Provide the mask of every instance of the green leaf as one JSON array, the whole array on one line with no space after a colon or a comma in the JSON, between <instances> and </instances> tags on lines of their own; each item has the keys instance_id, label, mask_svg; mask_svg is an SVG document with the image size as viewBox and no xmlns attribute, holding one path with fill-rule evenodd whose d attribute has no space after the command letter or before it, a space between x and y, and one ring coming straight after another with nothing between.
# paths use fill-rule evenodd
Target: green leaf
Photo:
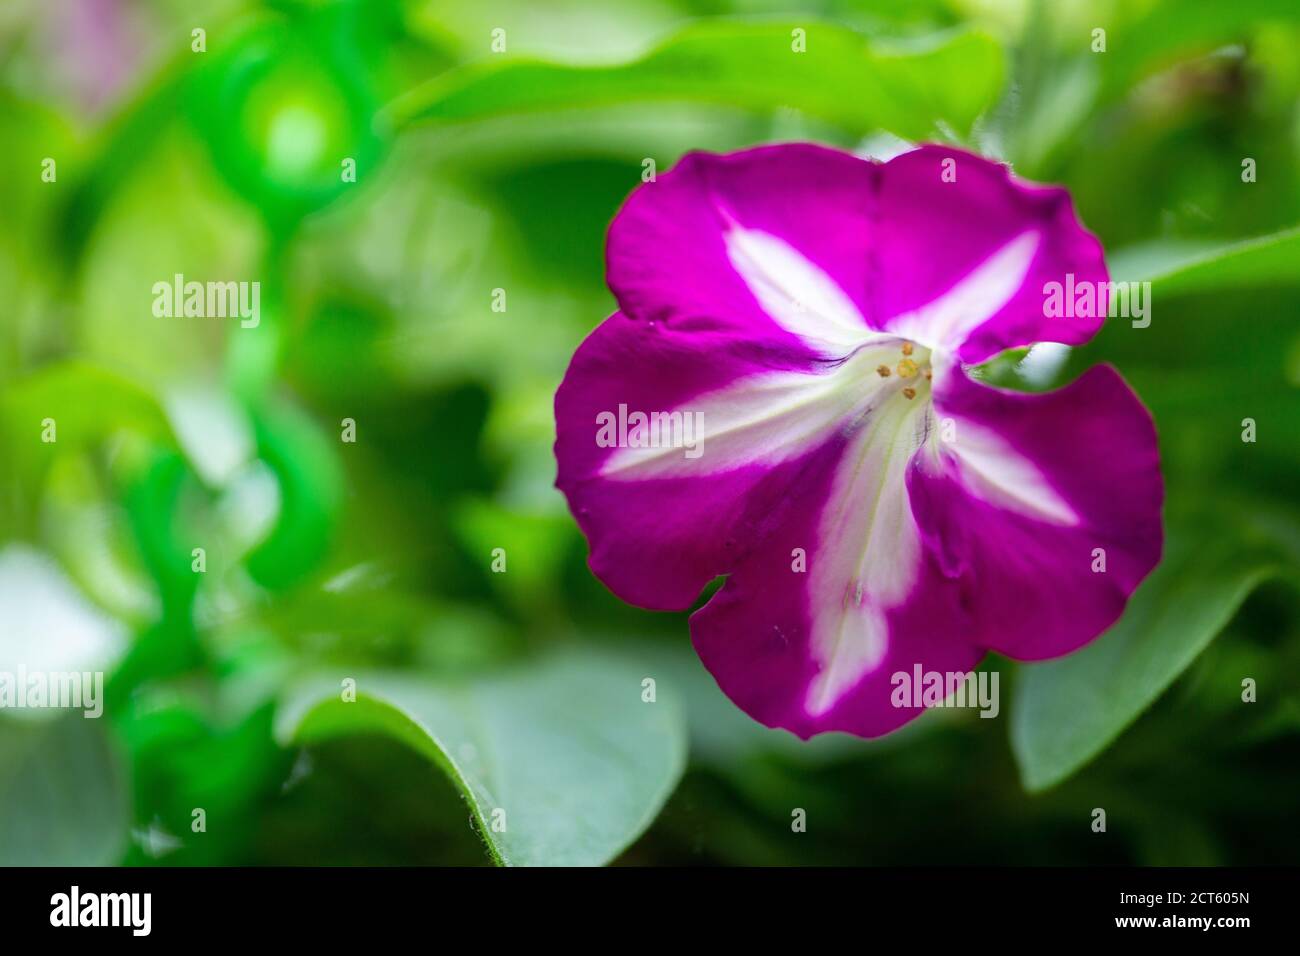
<instances>
[{"instance_id":1,"label":"green leaf","mask_svg":"<svg viewBox=\"0 0 1300 956\"><path fill-rule=\"evenodd\" d=\"M630 845L654 819L683 772L686 755L685 727L680 708L671 695L660 694L656 703L642 702L641 672L621 661L572 651L503 674L457 685L396 674L357 675L357 700L344 703L338 680L317 680L291 694L276 725L279 738L290 743L311 744L341 735L386 732L437 763L464 794L493 859L504 865L601 865Z\"/></svg>"},{"instance_id":2,"label":"green leaf","mask_svg":"<svg viewBox=\"0 0 1300 956\"><path fill-rule=\"evenodd\" d=\"M554 583L566 552L572 543L572 522L568 515L537 513L507 506L485 498L476 498L463 501L453 512L453 525L458 536L472 556L485 569L509 573L490 573L491 583L514 600L535 610L539 602L550 603L557 590Z\"/></svg>"},{"instance_id":3,"label":"green leaf","mask_svg":"<svg viewBox=\"0 0 1300 956\"><path fill-rule=\"evenodd\" d=\"M392 108L394 123L479 120L504 115L650 101L691 101L762 111L790 107L856 132L884 129L910 139L928 138L947 126L964 135L1001 92L1004 74L1003 52L994 38L979 32L956 32L905 45L870 40L855 31L825 22L778 23L719 19L692 24L635 61L611 66L573 66L522 59L494 59L448 72L399 100ZM796 29L805 31L806 52L792 49Z\"/></svg>"},{"instance_id":4,"label":"green leaf","mask_svg":"<svg viewBox=\"0 0 1300 956\"><path fill-rule=\"evenodd\" d=\"M271 533L249 556L247 564L252 578L265 587L278 590L291 587L314 570L326 555L333 540L344 497L344 479L335 441L331 441L308 416L287 404L254 417L259 452L277 478L281 500L280 512Z\"/></svg>"},{"instance_id":5,"label":"green leaf","mask_svg":"<svg viewBox=\"0 0 1300 956\"><path fill-rule=\"evenodd\" d=\"M79 711L52 721L0 718L0 866L103 866L118 862L127 848L128 811L124 782L108 739L104 720L84 718Z\"/></svg>"},{"instance_id":6,"label":"green leaf","mask_svg":"<svg viewBox=\"0 0 1300 956\"><path fill-rule=\"evenodd\" d=\"M1116 280L1152 281L1152 295L1163 297L1267 286L1300 284L1300 228L1293 228L1270 235L1206 248L1202 246L1150 246L1126 250L1112 257L1112 274Z\"/></svg>"},{"instance_id":7,"label":"green leaf","mask_svg":"<svg viewBox=\"0 0 1300 956\"><path fill-rule=\"evenodd\" d=\"M1242 532L1212 533L1206 527L1193 537L1189 534L1168 541L1166 558L1134 594L1122 618L1097 640L1076 653L1052 661L1021 666L1011 724L1011 741L1025 789L1035 793L1060 783L1099 754L1173 683L1229 621L1255 587L1278 571L1279 557L1270 543L1246 538Z\"/></svg>"},{"instance_id":8,"label":"green leaf","mask_svg":"<svg viewBox=\"0 0 1300 956\"><path fill-rule=\"evenodd\" d=\"M86 447L119 435L129 434L167 443L174 440L165 415L153 394L129 378L80 360L66 360L48 365L0 390L0 435L10 444L19 460L40 460L61 449ZM53 442L42 442L46 419L54 420Z\"/></svg>"},{"instance_id":9,"label":"green leaf","mask_svg":"<svg viewBox=\"0 0 1300 956\"><path fill-rule=\"evenodd\" d=\"M1300 10L1292 0L1234 0L1230 4L1219 0L1163 0L1157 3L1128 5L1120 11L1121 24L1107 38L1107 53L1100 55L1108 98L1122 95L1131 91L1141 78L1180 62L1208 54L1231 43L1248 41L1261 25L1294 22L1300 14ZM1096 26L1109 26L1102 20Z\"/></svg>"}]
</instances>

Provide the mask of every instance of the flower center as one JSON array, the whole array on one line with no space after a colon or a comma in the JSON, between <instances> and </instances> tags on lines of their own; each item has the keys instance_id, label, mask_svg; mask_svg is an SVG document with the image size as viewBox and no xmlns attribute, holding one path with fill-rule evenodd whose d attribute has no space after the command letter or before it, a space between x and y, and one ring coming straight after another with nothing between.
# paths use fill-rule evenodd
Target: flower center
<instances>
[{"instance_id":1,"label":"flower center","mask_svg":"<svg viewBox=\"0 0 1300 956\"><path fill-rule=\"evenodd\" d=\"M876 371L881 378L896 377L901 386L901 394L908 400L916 399L919 391L924 390L928 391L932 375L929 350L910 341L900 340L898 347L896 361L883 363L877 366Z\"/></svg>"}]
</instances>

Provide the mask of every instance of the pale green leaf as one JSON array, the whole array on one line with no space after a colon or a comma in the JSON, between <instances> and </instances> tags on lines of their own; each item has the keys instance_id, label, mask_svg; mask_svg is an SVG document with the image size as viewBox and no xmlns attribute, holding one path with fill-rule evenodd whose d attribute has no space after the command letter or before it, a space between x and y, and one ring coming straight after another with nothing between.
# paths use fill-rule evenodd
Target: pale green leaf
<instances>
[{"instance_id":1,"label":"pale green leaf","mask_svg":"<svg viewBox=\"0 0 1300 956\"><path fill-rule=\"evenodd\" d=\"M106 720L85 718L78 710L55 719L38 721L0 716L0 866L105 866L118 862L127 848L129 809L123 778L107 735Z\"/></svg>"},{"instance_id":2,"label":"pale green leaf","mask_svg":"<svg viewBox=\"0 0 1300 956\"><path fill-rule=\"evenodd\" d=\"M1078 652L1055 660L1021 667L1012 714L1011 741L1026 789L1039 792L1064 780L1099 754L1173 683L1230 620L1253 589L1277 570L1279 559L1273 549L1260 543L1246 544L1219 535L1199 534L1170 541L1166 558L1134 594L1122 618L1102 636Z\"/></svg>"},{"instance_id":3,"label":"pale green leaf","mask_svg":"<svg viewBox=\"0 0 1300 956\"><path fill-rule=\"evenodd\" d=\"M1300 228L1293 228L1262 237L1210 246L1181 244L1148 246L1125 250L1112 257L1111 269L1114 279L1128 281L1152 281L1152 295L1163 297L1267 286L1290 286L1300 284Z\"/></svg>"},{"instance_id":4,"label":"pale green leaf","mask_svg":"<svg viewBox=\"0 0 1300 956\"><path fill-rule=\"evenodd\" d=\"M675 787L686 762L686 738L682 711L671 694L658 694L654 703L642 701L641 671L620 660L572 651L496 676L463 683L444 683L398 674L357 674L357 701L343 701L340 681L317 681L291 694L278 722L278 734L284 741L309 745L341 735L387 733L427 757L446 773L469 801L476 826L496 861L505 865L601 865L613 859L647 828Z\"/></svg>"},{"instance_id":5,"label":"pale green leaf","mask_svg":"<svg viewBox=\"0 0 1300 956\"><path fill-rule=\"evenodd\" d=\"M504 115L653 101L690 101L759 111L792 108L858 133L881 128L910 139L933 137L947 127L964 134L1001 92L1004 74L1003 52L994 38L979 32L955 32L907 44L877 42L845 27L813 20L785 23L720 19L694 23L634 61L615 65L575 66L521 59L493 58L446 73L398 101L391 112L394 123L472 121ZM796 31L804 31L805 50L796 53Z\"/></svg>"}]
</instances>

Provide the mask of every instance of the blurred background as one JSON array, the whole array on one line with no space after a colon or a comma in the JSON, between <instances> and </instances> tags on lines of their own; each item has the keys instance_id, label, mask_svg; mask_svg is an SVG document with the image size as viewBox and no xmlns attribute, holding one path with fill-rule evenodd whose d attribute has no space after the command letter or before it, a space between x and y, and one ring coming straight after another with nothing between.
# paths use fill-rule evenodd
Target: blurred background
<instances>
[{"instance_id":1,"label":"blurred background","mask_svg":"<svg viewBox=\"0 0 1300 956\"><path fill-rule=\"evenodd\" d=\"M1300 6L1292 0L914 0L621 0L609 3L508 0L5 0L0 26L0 670L104 671L105 715L0 709L0 864L795 864L1053 863L1248 864L1297 861L1300 782L1300 481ZM1119 320L1057 367L1006 356L987 371L1009 387L1046 388L1101 360L1116 364L1156 414L1168 487L1169 555L1116 628L1078 656L1030 668L992 659L1003 680L999 718L941 710L878 742L826 736L807 744L750 722L719 693L690 650L686 617L625 607L586 571L586 547L554 486L552 397L576 344L614 308L603 277L604 229L629 190L691 149L725 150L782 140L813 140L884 158L919 140L947 141L1010 162L1021 176L1069 185L1083 221L1103 239L1115 278L1153 280L1151 327ZM261 320L154 314L154 283L258 281Z\"/></svg>"}]
</instances>

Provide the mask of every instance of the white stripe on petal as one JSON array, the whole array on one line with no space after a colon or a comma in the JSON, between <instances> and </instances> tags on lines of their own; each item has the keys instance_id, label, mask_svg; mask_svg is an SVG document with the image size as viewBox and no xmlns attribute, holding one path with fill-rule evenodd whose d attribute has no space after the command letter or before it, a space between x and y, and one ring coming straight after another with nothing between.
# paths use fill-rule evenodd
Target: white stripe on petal
<instances>
[{"instance_id":1,"label":"white stripe on petal","mask_svg":"<svg viewBox=\"0 0 1300 956\"><path fill-rule=\"evenodd\" d=\"M838 613L835 620L814 630L814 640L820 638L822 644L833 642L833 650L817 652L822 668L809 687L804 705L809 716L818 717L830 710L857 681L876 668L884 657L888 644L888 625L882 610L872 605L861 605Z\"/></svg>"},{"instance_id":2,"label":"white stripe on petal","mask_svg":"<svg viewBox=\"0 0 1300 956\"><path fill-rule=\"evenodd\" d=\"M810 565L810 593L812 608L812 652L821 669L808 690L804 708L814 717L831 709L863 676L877 667L884 658L889 638L885 611L903 602L912 589L919 564L920 544L906 489L906 469L924 434L927 408L896 393L873 414L838 468L826 510L821 521L818 548Z\"/></svg>"},{"instance_id":3,"label":"white stripe on petal","mask_svg":"<svg viewBox=\"0 0 1300 956\"><path fill-rule=\"evenodd\" d=\"M780 326L799 337L810 347L828 357L842 357L874 335L855 304L832 277L783 240L763 231L732 225L725 236L727 254L732 264L762 307Z\"/></svg>"},{"instance_id":4,"label":"white stripe on petal","mask_svg":"<svg viewBox=\"0 0 1300 956\"><path fill-rule=\"evenodd\" d=\"M956 351L976 329L997 314L1024 284L1040 241L1040 234L1033 229L1020 234L996 251L939 297L911 312L894 317L885 324L894 333L934 349Z\"/></svg>"},{"instance_id":5,"label":"white stripe on petal","mask_svg":"<svg viewBox=\"0 0 1300 956\"><path fill-rule=\"evenodd\" d=\"M965 419L953 419L954 440L942 445L958 466L960 482L966 490L987 503L1049 523L1068 526L1079 524L1080 519L1076 512L1051 486L1038 468L1012 447L997 432Z\"/></svg>"},{"instance_id":6,"label":"white stripe on petal","mask_svg":"<svg viewBox=\"0 0 1300 956\"><path fill-rule=\"evenodd\" d=\"M601 464L600 475L615 480L640 480L702 476L754 465L771 466L811 451L873 400L874 396L898 379L882 380L874 371L877 365L899 354L895 346L864 347L842 364L826 372L775 372L741 378L722 390L704 394L673 410L640 410L650 422L654 416L673 415L689 430L690 445L664 440L663 417L657 441L640 447L619 447ZM653 427L637 437L654 439Z\"/></svg>"}]
</instances>

